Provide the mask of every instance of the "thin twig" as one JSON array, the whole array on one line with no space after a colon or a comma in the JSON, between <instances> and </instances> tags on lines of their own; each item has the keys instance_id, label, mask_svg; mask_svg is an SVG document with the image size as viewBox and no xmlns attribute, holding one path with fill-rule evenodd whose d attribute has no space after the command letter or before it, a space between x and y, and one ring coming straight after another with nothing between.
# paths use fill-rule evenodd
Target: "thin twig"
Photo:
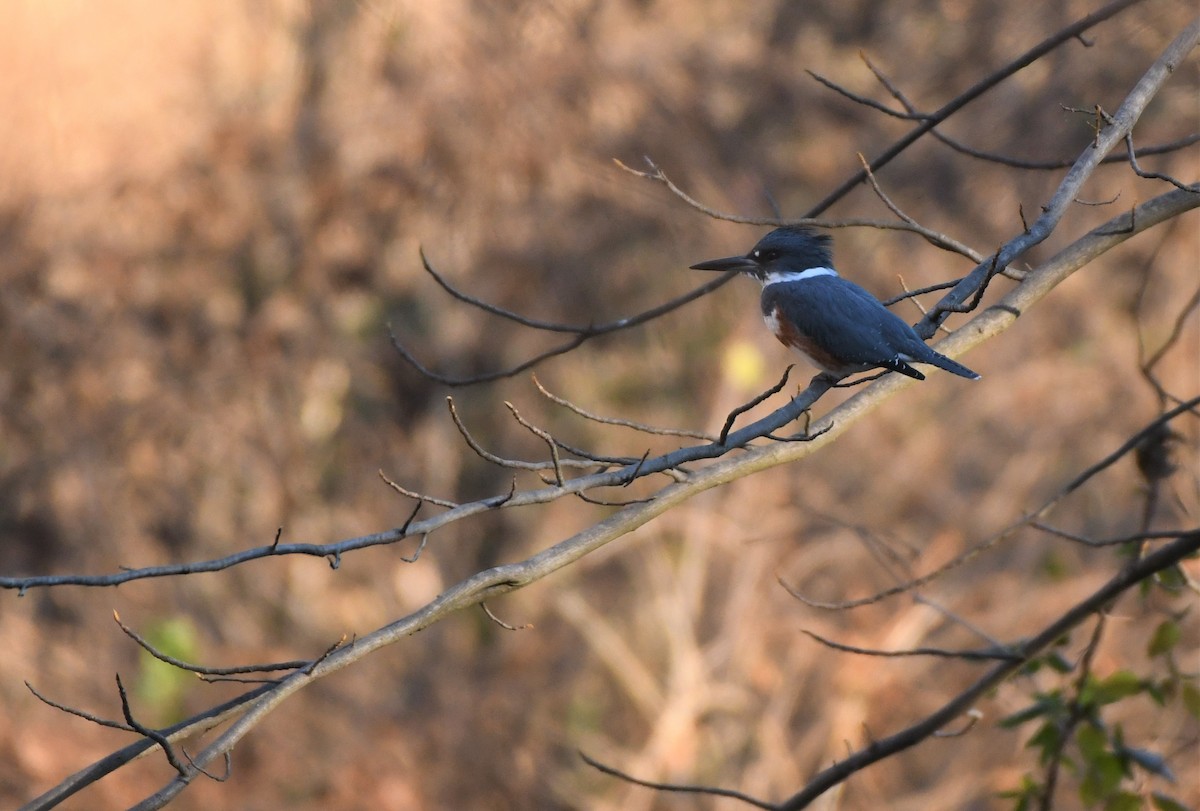
<instances>
[{"instance_id":1,"label":"thin twig","mask_svg":"<svg viewBox=\"0 0 1200 811\"><path fill-rule=\"evenodd\" d=\"M1196 397L1159 416L1130 437L1114 451L1075 477L1038 508L1028 513L1002 530L973 546L926 574L861 599L835 602L818 601L805 596L780 577L777 582L794 598L811 607L829 610L845 610L879 602L894 596L920 588L964 564L1008 537L1039 520L1056 505L1094 476L1106 469L1137 447L1144 438L1175 418L1196 408L1200 403L1200 397Z\"/></svg>"},{"instance_id":2,"label":"thin twig","mask_svg":"<svg viewBox=\"0 0 1200 811\"><path fill-rule=\"evenodd\" d=\"M486 461L506 468L533 471L553 469L557 471L564 466L580 468L595 468L594 462L587 460L558 460L557 449L551 439L554 460L549 462L536 462L504 458L487 451L471 434L459 416L453 397L447 396L446 400L449 412L454 424L470 449ZM506 404L512 410L511 404Z\"/></svg>"},{"instance_id":3,"label":"thin twig","mask_svg":"<svg viewBox=\"0 0 1200 811\"><path fill-rule=\"evenodd\" d=\"M546 443L550 452L555 478L555 484L560 487L564 485L566 480L562 472L563 462L558 452L558 445L554 439L549 433L526 420L511 402L505 400L504 404L517 422ZM589 462L583 462L584 466L591 468L595 465ZM566 460L574 462L577 460Z\"/></svg>"},{"instance_id":4,"label":"thin twig","mask_svg":"<svg viewBox=\"0 0 1200 811\"><path fill-rule=\"evenodd\" d=\"M1194 193L1200 193L1200 183L1185 184L1167 174L1143 170L1138 163L1136 150L1134 148L1132 131L1125 134L1126 156L1133 171L1141 178L1162 180L1181 190Z\"/></svg>"},{"instance_id":5,"label":"thin twig","mask_svg":"<svg viewBox=\"0 0 1200 811\"><path fill-rule=\"evenodd\" d=\"M736 799L753 806L770 811L775 807L773 805L738 791L710 786L694 785L685 785L651 781L641 779L592 758L581 750L577 750L581 759L590 766L603 773L635 785L659 791L675 793L698 794Z\"/></svg>"},{"instance_id":6,"label":"thin twig","mask_svg":"<svg viewBox=\"0 0 1200 811\"><path fill-rule=\"evenodd\" d=\"M786 367L778 382L750 400L732 410L728 415L716 441L720 446L725 444L733 425L738 417L750 410L781 391L786 384L794 365L794 363Z\"/></svg>"},{"instance_id":7,"label":"thin twig","mask_svg":"<svg viewBox=\"0 0 1200 811\"><path fill-rule=\"evenodd\" d=\"M525 624L518 626L511 625L499 619L490 609L486 602L481 602L480 606L490 620L506 630L511 631L517 631L531 629L535 626L531 624Z\"/></svg>"},{"instance_id":8,"label":"thin twig","mask_svg":"<svg viewBox=\"0 0 1200 811\"><path fill-rule=\"evenodd\" d=\"M1030 527L1054 536L1082 545L1094 548L1117 546L1148 541L1175 539L1186 533L1200 531L1200 528L1154 531L1134 533L1124 536L1106 539L1094 539L1051 526L1037 521L1031 523Z\"/></svg>"},{"instance_id":9,"label":"thin twig","mask_svg":"<svg viewBox=\"0 0 1200 811\"><path fill-rule=\"evenodd\" d=\"M408 489L389 478L380 468L377 474L387 485L400 494L417 501L419 507L421 503L426 502L439 506L451 509L459 507L457 503L447 500L438 498L414 491ZM408 523L407 521L403 528L406 532L411 523L411 517Z\"/></svg>"},{"instance_id":10,"label":"thin twig","mask_svg":"<svg viewBox=\"0 0 1200 811\"><path fill-rule=\"evenodd\" d=\"M644 433L654 435L687 437L712 442L717 440L713 436L696 430L686 429L661 428L625 419L601 416L588 411L572 402L550 392L541 383L536 375L532 375L532 379L539 392L553 402L588 420L602 424L629 428Z\"/></svg>"},{"instance_id":11,"label":"thin twig","mask_svg":"<svg viewBox=\"0 0 1200 811\"><path fill-rule=\"evenodd\" d=\"M134 731L133 727L126 723L109 720L70 706L57 702L41 693L26 680L25 685L36 698L51 707L101 726L126 731Z\"/></svg>"},{"instance_id":12,"label":"thin twig","mask_svg":"<svg viewBox=\"0 0 1200 811\"><path fill-rule=\"evenodd\" d=\"M132 712L127 692L118 673L115 677L124 718L132 730L151 740L161 748L167 761L183 779L190 780L191 774L188 769L178 758L168 738L162 733L146 726L137 721Z\"/></svg>"},{"instance_id":13,"label":"thin twig","mask_svg":"<svg viewBox=\"0 0 1200 811\"><path fill-rule=\"evenodd\" d=\"M890 146L868 164L871 170L876 172L941 123L992 88L1066 42L1070 41L1089 29L1143 0L1117 0L1057 32L999 69L985 77L930 115L928 119ZM860 170L852 175L807 212L808 217L819 216L865 179L865 173Z\"/></svg>"},{"instance_id":14,"label":"thin twig","mask_svg":"<svg viewBox=\"0 0 1200 811\"><path fill-rule=\"evenodd\" d=\"M660 317L704 296L729 282L736 274L724 274L686 293L631 316L596 325L571 325L537 321L482 301L451 286L425 259L422 252L422 261L435 280L455 298L513 322L541 330L574 334L573 338L510 367L490 372L460 377L439 373L423 365L400 341L390 324L389 333L393 346L407 362L423 376L447 386L455 387L479 384L515 376L550 358L567 353L593 338L632 328Z\"/></svg>"},{"instance_id":15,"label":"thin twig","mask_svg":"<svg viewBox=\"0 0 1200 811\"><path fill-rule=\"evenodd\" d=\"M958 659L969 661L1006 661L1019 660L1021 656L1010 650L990 648L983 650L957 650L926 647L891 651L858 647L834 641L810 631L802 629L803 633L820 643L836 650L875 657L896 658L923 656Z\"/></svg>"},{"instance_id":16,"label":"thin twig","mask_svg":"<svg viewBox=\"0 0 1200 811\"><path fill-rule=\"evenodd\" d=\"M158 649L128 626L123 623L117 611L113 610L113 619L120 629L131 639L156 659L179 669L199 674L214 676L227 676L252 673L262 673L300 669L311 665L311 660L297 660L282 662L220 668L208 667L192 664L171 656Z\"/></svg>"}]
</instances>

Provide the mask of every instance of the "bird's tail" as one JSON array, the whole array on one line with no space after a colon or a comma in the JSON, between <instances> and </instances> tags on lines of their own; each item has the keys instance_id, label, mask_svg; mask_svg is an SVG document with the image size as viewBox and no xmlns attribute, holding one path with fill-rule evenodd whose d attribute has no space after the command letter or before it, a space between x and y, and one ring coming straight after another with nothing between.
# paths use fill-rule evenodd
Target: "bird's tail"
<instances>
[{"instance_id":1,"label":"bird's tail","mask_svg":"<svg viewBox=\"0 0 1200 811\"><path fill-rule=\"evenodd\" d=\"M978 380L981 376L969 368L935 351L930 351L931 357L926 362L954 374L970 380Z\"/></svg>"}]
</instances>

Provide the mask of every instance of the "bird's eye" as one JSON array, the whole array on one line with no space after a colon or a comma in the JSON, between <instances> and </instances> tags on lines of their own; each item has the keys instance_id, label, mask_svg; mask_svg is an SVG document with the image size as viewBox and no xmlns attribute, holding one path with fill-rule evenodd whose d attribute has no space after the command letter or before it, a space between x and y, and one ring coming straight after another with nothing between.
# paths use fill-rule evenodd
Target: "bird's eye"
<instances>
[{"instance_id":1,"label":"bird's eye","mask_svg":"<svg viewBox=\"0 0 1200 811\"><path fill-rule=\"evenodd\" d=\"M773 249L765 251L756 251L756 256L762 259L769 261L776 260L779 256L779 251Z\"/></svg>"}]
</instances>

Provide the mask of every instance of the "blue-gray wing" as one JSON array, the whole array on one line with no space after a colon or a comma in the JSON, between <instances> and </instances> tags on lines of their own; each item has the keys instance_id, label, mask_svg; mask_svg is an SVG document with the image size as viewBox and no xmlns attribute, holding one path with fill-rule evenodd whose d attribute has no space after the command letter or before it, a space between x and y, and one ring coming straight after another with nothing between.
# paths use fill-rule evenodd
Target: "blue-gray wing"
<instances>
[{"instance_id":1,"label":"blue-gray wing","mask_svg":"<svg viewBox=\"0 0 1200 811\"><path fill-rule=\"evenodd\" d=\"M770 285L764 288L761 301L764 314L775 312L795 326L822 355L837 359L842 366L889 366L892 361L901 359L924 360L927 347L909 325L888 310L866 290L850 281L834 276L819 276L813 278Z\"/></svg>"},{"instance_id":2,"label":"blue-gray wing","mask_svg":"<svg viewBox=\"0 0 1200 811\"><path fill-rule=\"evenodd\" d=\"M910 325L887 309L869 292L856 284L836 276L818 276L812 278L769 285L763 289L761 304L764 316L775 314L775 319L782 326L792 324L796 330L781 329L779 339L805 353L827 371L844 374L880 366L922 380L924 376L907 364L911 362L929 363L968 379L978 379L979 375L968 368L936 352L923 342Z\"/></svg>"}]
</instances>

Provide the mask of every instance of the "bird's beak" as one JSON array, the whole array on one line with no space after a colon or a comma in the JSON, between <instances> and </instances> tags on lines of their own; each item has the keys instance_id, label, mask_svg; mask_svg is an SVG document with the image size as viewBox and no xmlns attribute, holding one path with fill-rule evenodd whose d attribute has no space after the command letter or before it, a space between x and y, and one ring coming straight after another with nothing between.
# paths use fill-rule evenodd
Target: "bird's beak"
<instances>
[{"instance_id":1,"label":"bird's beak","mask_svg":"<svg viewBox=\"0 0 1200 811\"><path fill-rule=\"evenodd\" d=\"M705 261L692 265L691 269L714 271L738 271L745 272L755 270L759 266L755 261L746 256L737 256Z\"/></svg>"}]
</instances>

